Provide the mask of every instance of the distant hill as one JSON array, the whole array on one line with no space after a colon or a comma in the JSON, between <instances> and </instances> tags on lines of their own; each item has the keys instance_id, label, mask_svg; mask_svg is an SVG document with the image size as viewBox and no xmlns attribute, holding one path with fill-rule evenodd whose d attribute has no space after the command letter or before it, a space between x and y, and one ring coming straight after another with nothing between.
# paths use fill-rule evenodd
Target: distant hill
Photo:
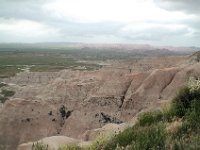
<instances>
[{"instance_id":1,"label":"distant hill","mask_svg":"<svg viewBox=\"0 0 200 150\"><path fill-rule=\"evenodd\" d=\"M175 47L167 46L169 47L159 46L153 46L145 44L96 44L76 43L1 43L0 46L0 51L56 51L54 50L59 51L59 50L64 51L69 50L67 51L71 51L74 53L76 49L78 53L88 53L86 54L90 56L90 54L95 55L95 54L100 55L112 56L112 58L122 58L143 57L152 57L167 56L188 55L199 50L200 50L200 48L196 47Z\"/></svg>"}]
</instances>

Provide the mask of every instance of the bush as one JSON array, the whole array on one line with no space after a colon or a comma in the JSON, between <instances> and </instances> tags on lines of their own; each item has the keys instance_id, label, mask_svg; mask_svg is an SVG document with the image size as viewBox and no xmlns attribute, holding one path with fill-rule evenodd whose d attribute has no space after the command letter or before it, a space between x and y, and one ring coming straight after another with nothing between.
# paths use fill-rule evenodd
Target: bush
<instances>
[{"instance_id":1,"label":"bush","mask_svg":"<svg viewBox=\"0 0 200 150\"><path fill-rule=\"evenodd\" d=\"M140 126L148 126L155 123L159 122L163 120L163 115L161 111L157 111L153 112L146 112L141 114L138 119L138 122Z\"/></svg>"},{"instance_id":2,"label":"bush","mask_svg":"<svg viewBox=\"0 0 200 150\"><path fill-rule=\"evenodd\" d=\"M185 117L188 122L193 125L193 127L199 126L200 124L200 102L197 100L193 100L191 103L191 108L187 111L186 116L187 117Z\"/></svg>"},{"instance_id":3,"label":"bush","mask_svg":"<svg viewBox=\"0 0 200 150\"><path fill-rule=\"evenodd\" d=\"M182 141L174 141L172 145L172 149L175 150L184 150L184 147Z\"/></svg>"},{"instance_id":4,"label":"bush","mask_svg":"<svg viewBox=\"0 0 200 150\"><path fill-rule=\"evenodd\" d=\"M106 144L107 142L108 144L108 142L110 138L111 137L106 136L106 137L99 136L90 146L84 149L85 150L103 150Z\"/></svg>"},{"instance_id":5,"label":"bush","mask_svg":"<svg viewBox=\"0 0 200 150\"><path fill-rule=\"evenodd\" d=\"M176 132L172 133L171 137L172 137L173 140L177 140L175 139L179 140L183 138L188 136L188 132L189 133L193 132L191 130L191 124L187 123L189 122L184 121L182 124L182 125Z\"/></svg>"},{"instance_id":6,"label":"bush","mask_svg":"<svg viewBox=\"0 0 200 150\"><path fill-rule=\"evenodd\" d=\"M137 150L143 150L156 149L160 149L164 150L165 149L165 145L166 135L163 126L158 126L152 125L154 126L150 126L143 129L138 133L135 139L136 140L132 142L132 149Z\"/></svg>"},{"instance_id":7,"label":"bush","mask_svg":"<svg viewBox=\"0 0 200 150\"><path fill-rule=\"evenodd\" d=\"M131 144L135 139L136 136L135 127L131 127L124 130L124 131L116 135L106 143L105 142L104 149L107 150L111 150L116 148L117 146L124 147Z\"/></svg>"},{"instance_id":8,"label":"bush","mask_svg":"<svg viewBox=\"0 0 200 150\"><path fill-rule=\"evenodd\" d=\"M0 95L0 101L1 103L5 103L6 100L8 100L8 98Z\"/></svg>"},{"instance_id":9,"label":"bush","mask_svg":"<svg viewBox=\"0 0 200 150\"><path fill-rule=\"evenodd\" d=\"M185 136L187 137L191 135L192 134L194 134L199 133L200 129L200 104L196 101L194 100L191 105L191 107L187 112L185 116L185 119L183 123L181 128L175 133L174 133L173 137L176 138L181 138Z\"/></svg>"},{"instance_id":10,"label":"bush","mask_svg":"<svg viewBox=\"0 0 200 150\"><path fill-rule=\"evenodd\" d=\"M2 82L0 84L0 88L6 86L8 85Z\"/></svg>"},{"instance_id":11,"label":"bush","mask_svg":"<svg viewBox=\"0 0 200 150\"><path fill-rule=\"evenodd\" d=\"M180 117L184 116L187 110L188 107L189 109L190 102L192 99L190 95L189 89L188 87L184 87L184 88L180 90L176 97L173 99L172 104L173 113L177 116Z\"/></svg>"},{"instance_id":12,"label":"bush","mask_svg":"<svg viewBox=\"0 0 200 150\"><path fill-rule=\"evenodd\" d=\"M191 94L192 93L196 91L200 91L200 79L198 79L200 78L196 79L192 77L190 77L188 81L187 85L190 90Z\"/></svg>"},{"instance_id":13,"label":"bush","mask_svg":"<svg viewBox=\"0 0 200 150\"><path fill-rule=\"evenodd\" d=\"M14 95L15 93L15 92L10 90L4 89L3 88L1 93L5 96L3 97L10 97Z\"/></svg>"},{"instance_id":14,"label":"bush","mask_svg":"<svg viewBox=\"0 0 200 150\"><path fill-rule=\"evenodd\" d=\"M135 126L131 128L129 128L122 132L117 135L108 142L102 149L107 150L112 150L117 148L118 147L125 147L129 146L131 148L129 149L140 150L145 149L143 150L152 149L164 149L165 147L165 143L166 135L164 129L164 127L160 125L152 125L145 127Z\"/></svg>"},{"instance_id":15,"label":"bush","mask_svg":"<svg viewBox=\"0 0 200 150\"><path fill-rule=\"evenodd\" d=\"M172 146L171 150L172 149L175 150L199 150L200 148L200 137L199 135L195 136L197 135L193 136L192 136L188 138L185 138L178 140L173 141Z\"/></svg>"},{"instance_id":16,"label":"bush","mask_svg":"<svg viewBox=\"0 0 200 150\"><path fill-rule=\"evenodd\" d=\"M192 91L191 91L189 87L184 87L184 88L180 90L177 96L173 99L172 104L172 110L175 116L176 115L177 117L181 117L185 116L185 115L190 108L191 110L191 107L192 101L197 100L198 103L200 103L200 92L196 90Z\"/></svg>"}]
</instances>

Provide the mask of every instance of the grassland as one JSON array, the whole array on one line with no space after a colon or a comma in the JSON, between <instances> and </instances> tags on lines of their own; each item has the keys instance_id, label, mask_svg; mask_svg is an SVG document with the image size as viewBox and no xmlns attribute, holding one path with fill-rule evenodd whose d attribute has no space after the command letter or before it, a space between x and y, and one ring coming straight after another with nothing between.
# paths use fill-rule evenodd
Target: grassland
<instances>
[{"instance_id":1,"label":"grassland","mask_svg":"<svg viewBox=\"0 0 200 150\"><path fill-rule=\"evenodd\" d=\"M12 76L16 75L15 74L26 70L34 72L43 71L52 72L70 68L72 69L76 69L78 67L83 67L87 70L91 70L100 68L101 66L91 63L82 63L78 61L80 60L71 55L66 52L65 53L61 51L56 52L48 51L15 51L9 50L11 51L0 51L0 78L6 78Z\"/></svg>"},{"instance_id":2,"label":"grassland","mask_svg":"<svg viewBox=\"0 0 200 150\"><path fill-rule=\"evenodd\" d=\"M123 59L123 60L140 58L141 56L140 54L136 55L135 53L131 54L123 52L118 52L120 51L115 52L112 50L86 49L88 48L82 49L78 49L70 48L62 49L49 48L28 47L2 47L0 45L0 78L6 78L14 75L22 71L27 70L34 72L40 72L47 71L51 72L58 71L64 69L87 70L95 70L103 67L97 63L98 61L113 60L119 60Z\"/></svg>"}]
</instances>

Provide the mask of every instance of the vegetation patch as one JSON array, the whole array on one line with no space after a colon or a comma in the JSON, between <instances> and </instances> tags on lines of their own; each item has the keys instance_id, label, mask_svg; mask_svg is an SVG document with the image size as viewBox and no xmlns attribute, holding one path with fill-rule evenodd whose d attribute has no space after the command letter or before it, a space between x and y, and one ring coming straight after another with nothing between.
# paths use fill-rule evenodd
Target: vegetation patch
<instances>
[{"instance_id":1,"label":"vegetation patch","mask_svg":"<svg viewBox=\"0 0 200 150\"><path fill-rule=\"evenodd\" d=\"M96 118L100 119L98 120L101 125L104 125L108 123L112 123L119 124L124 123L122 121L117 118L104 113L105 112L102 112L95 114L95 118Z\"/></svg>"},{"instance_id":2,"label":"vegetation patch","mask_svg":"<svg viewBox=\"0 0 200 150\"><path fill-rule=\"evenodd\" d=\"M66 119L71 116L71 112L72 114L73 110L67 110L67 108L63 105L62 105L59 110L60 114L60 115L64 121L64 119Z\"/></svg>"},{"instance_id":3,"label":"vegetation patch","mask_svg":"<svg viewBox=\"0 0 200 150\"><path fill-rule=\"evenodd\" d=\"M20 71L17 66L0 66L0 78L8 78L13 76L20 72Z\"/></svg>"},{"instance_id":4,"label":"vegetation patch","mask_svg":"<svg viewBox=\"0 0 200 150\"><path fill-rule=\"evenodd\" d=\"M8 100L8 98L0 95L0 101L1 103L5 103L6 100Z\"/></svg>"},{"instance_id":5,"label":"vegetation patch","mask_svg":"<svg viewBox=\"0 0 200 150\"><path fill-rule=\"evenodd\" d=\"M15 93L15 91L4 89L2 89L1 94L5 96L3 97L12 97Z\"/></svg>"},{"instance_id":6,"label":"vegetation patch","mask_svg":"<svg viewBox=\"0 0 200 150\"><path fill-rule=\"evenodd\" d=\"M17 73L25 71L38 72L56 72L65 69L71 69L78 70L75 68L80 67L85 68L82 70L95 70L100 68L101 66L92 62L80 62L80 60L84 60L84 58L87 58L87 55L80 51L83 54L79 55L79 51L77 51L61 50L57 49L56 52L53 50L44 49L40 49L36 52L35 53L35 49L23 50L16 51L15 49L1 50L1 47L0 49L0 78L8 78L16 75ZM87 54L90 55L89 51ZM93 58L92 56L91 59Z\"/></svg>"},{"instance_id":7,"label":"vegetation patch","mask_svg":"<svg viewBox=\"0 0 200 150\"><path fill-rule=\"evenodd\" d=\"M4 102L10 98L8 97L12 97L15 93L15 91L10 90L6 89L2 89L0 95L0 102L2 103L6 103Z\"/></svg>"},{"instance_id":8,"label":"vegetation patch","mask_svg":"<svg viewBox=\"0 0 200 150\"><path fill-rule=\"evenodd\" d=\"M6 86L7 86L7 84L2 82L0 82L0 88Z\"/></svg>"},{"instance_id":9,"label":"vegetation patch","mask_svg":"<svg viewBox=\"0 0 200 150\"><path fill-rule=\"evenodd\" d=\"M138 124L141 126L148 126L163 120L163 118L164 120L163 115L161 111L157 111L153 112L150 112L142 113L138 119Z\"/></svg>"}]
</instances>

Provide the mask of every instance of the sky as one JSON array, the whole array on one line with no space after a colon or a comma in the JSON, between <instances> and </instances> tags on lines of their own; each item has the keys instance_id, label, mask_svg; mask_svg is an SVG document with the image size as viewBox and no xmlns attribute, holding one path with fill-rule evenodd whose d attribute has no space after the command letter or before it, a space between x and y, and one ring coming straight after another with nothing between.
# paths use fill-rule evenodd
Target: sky
<instances>
[{"instance_id":1,"label":"sky","mask_svg":"<svg viewBox=\"0 0 200 150\"><path fill-rule=\"evenodd\" d=\"M118 43L141 44L181 46L200 46L200 0L0 0L0 43L8 43L13 42L17 43L46 42L72 42L95 43Z\"/></svg>"}]
</instances>

